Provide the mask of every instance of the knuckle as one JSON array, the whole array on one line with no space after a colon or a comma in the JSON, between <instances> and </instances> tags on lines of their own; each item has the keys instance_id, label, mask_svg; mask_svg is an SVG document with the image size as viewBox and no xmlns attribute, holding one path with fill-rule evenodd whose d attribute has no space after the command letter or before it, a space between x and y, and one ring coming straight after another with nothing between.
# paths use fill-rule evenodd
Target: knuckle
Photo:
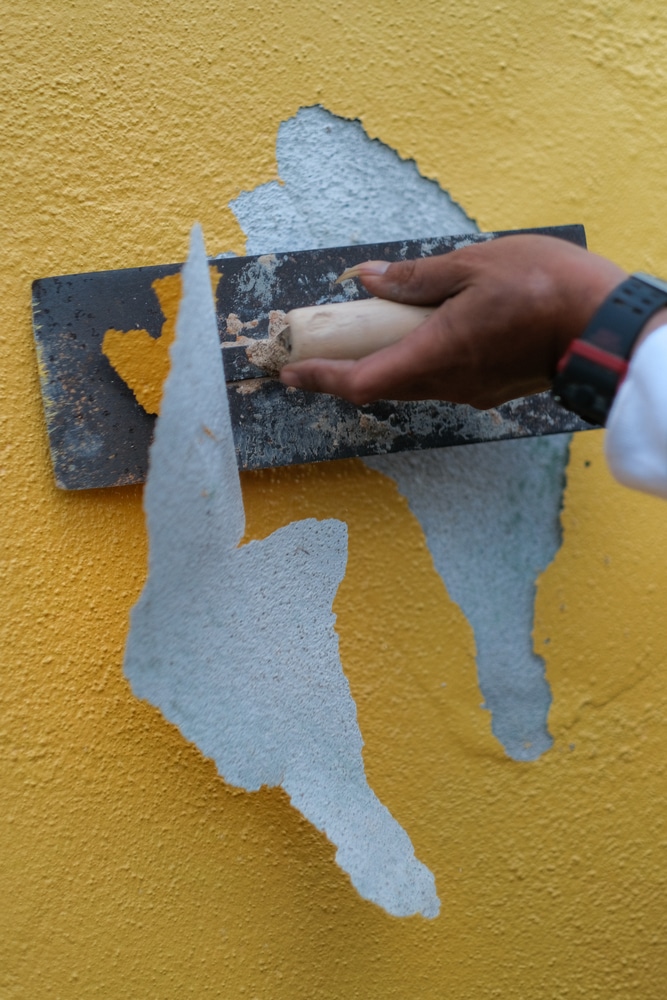
<instances>
[{"instance_id":1,"label":"knuckle","mask_svg":"<svg viewBox=\"0 0 667 1000\"><path fill-rule=\"evenodd\" d=\"M407 259L407 260L394 263L386 274L397 289L408 289L413 292L418 291L422 284L421 267L424 263L419 259Z\"/></svg>"},{"instance_id":2,"label":"knuckle","mask_svg":"<svg viewBox=\"0 0 667 1000\"><path fill-rule=\"evenodd\" d=\"M348 400L356 406L362 406L376 398L375 394L369 390L369 386L357 376L352 375L349 380L346 389L345 395Z\"/></svg>"},{"instance_id":3,"label":"knuckle","mask_svg":"<svg viewBox=\"0 0 667 1000\"><path fill-rule=\"evenodd\" d=\"M485 265L488 254L488 247L492 244L488 243L472 243L468 245L460 248L452 253L451 258L452 265L459 267L464 274L471 270L476 270Z\"/></svg>"},{"instance_id":4,"label":"knuckle","mask_svg":"<svg viewBox=\"0 0 667 1000\"><path fill-rule=\"evenodd\" d=\"M402 272L403 282L411 284L419 280L420 274L420 263L419 259L410 259L403 262Z\"/></svg>"}]
</instances>

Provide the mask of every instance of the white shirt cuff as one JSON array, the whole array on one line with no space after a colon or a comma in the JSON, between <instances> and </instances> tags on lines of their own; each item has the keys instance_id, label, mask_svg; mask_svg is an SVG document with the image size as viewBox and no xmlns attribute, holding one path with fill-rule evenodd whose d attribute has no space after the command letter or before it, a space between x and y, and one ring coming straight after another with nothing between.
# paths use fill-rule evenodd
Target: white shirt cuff
<instances>
[{"instance_id":1,"label":"white shirt cuff","mask_svg":"<svg viewBox=\"0 0 667 1000\"><path fill-rule=\"evenodd\" d=\"M605 441L605 454L610 469L615 478L624 485L667 499L667 325L663 325L651 333L633 355L627 375L618 392L608 417Z\"/></svg>"}]
</instances>

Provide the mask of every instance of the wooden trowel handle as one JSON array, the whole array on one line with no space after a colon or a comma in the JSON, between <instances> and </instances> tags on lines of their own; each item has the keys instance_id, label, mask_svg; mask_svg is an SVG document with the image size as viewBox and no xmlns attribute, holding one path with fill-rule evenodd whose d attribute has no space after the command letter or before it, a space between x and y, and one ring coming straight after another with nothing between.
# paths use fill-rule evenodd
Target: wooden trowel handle
<instances>
[{"instance_id":1,"label":"wooden trowel handle","mask_svg":"<svg viewBox=\"0 0 667 1000\"><path fill-rule=\"evenodd\" d=\"M289 327L281 332L280 337L289 353L289 362L295 362L316 357L334 359L358 359L394 343L416 328L434 311L434 307L428 308L402 304L376 298L294 309L285 316Z\"/></svg>"}]
</instances>

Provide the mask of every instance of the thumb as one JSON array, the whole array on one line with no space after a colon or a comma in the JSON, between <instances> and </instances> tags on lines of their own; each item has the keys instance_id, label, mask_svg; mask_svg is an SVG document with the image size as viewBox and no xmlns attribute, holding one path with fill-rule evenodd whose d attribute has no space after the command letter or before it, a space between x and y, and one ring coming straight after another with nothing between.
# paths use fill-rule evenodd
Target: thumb
<instances>
[{"instance_id":1,"label":"thumb","mask_svg":"<svg viewBox=\"0 0 667 1000\"><path fill-rule=\"evenodd\" d=\"M439 304L464 288L468 267L456 251L445 255L394 262L378 261L363 262L345 271L337 280L341 282L358 277L367 289L375 296L409 304L424 305Z\"/></svg>"}]
</instances>

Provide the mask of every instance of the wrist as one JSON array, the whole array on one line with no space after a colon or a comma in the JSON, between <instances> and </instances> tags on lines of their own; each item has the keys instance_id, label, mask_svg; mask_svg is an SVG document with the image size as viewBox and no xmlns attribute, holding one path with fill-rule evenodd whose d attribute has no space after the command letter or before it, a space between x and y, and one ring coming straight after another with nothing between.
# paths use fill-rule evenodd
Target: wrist
<instances>
[{"instance_id":1,"label":"wrist","mask_svg":"<svg viewBox=\"0 0 667 1000\"><path fill-rule=\"evenodd\" d=\"M626 374L630 357L639 339L643 339L667 320L667 282L642 273L632 275L613 289L597 310L581 335L574 339L558 365L552 388L556 400L591 423L604 425L616 393Z\"/></svg>"},{"instance_id":2,"label":"wrist","mask_svg":"<svg viewBox=\"0 0 667 1000\"><path fill-rule=\"evenodd\" d=\"M553 359L552 378L555 374L558 365L569 350L573 342L584 335L596 315L617 287L630 278L630 274L608 260L589 253L583 259L574 261L578 268L573 267L558 276L557 297L554 314L557 324L555 343L556 352Z\"/></svg>"}]
</instances>

